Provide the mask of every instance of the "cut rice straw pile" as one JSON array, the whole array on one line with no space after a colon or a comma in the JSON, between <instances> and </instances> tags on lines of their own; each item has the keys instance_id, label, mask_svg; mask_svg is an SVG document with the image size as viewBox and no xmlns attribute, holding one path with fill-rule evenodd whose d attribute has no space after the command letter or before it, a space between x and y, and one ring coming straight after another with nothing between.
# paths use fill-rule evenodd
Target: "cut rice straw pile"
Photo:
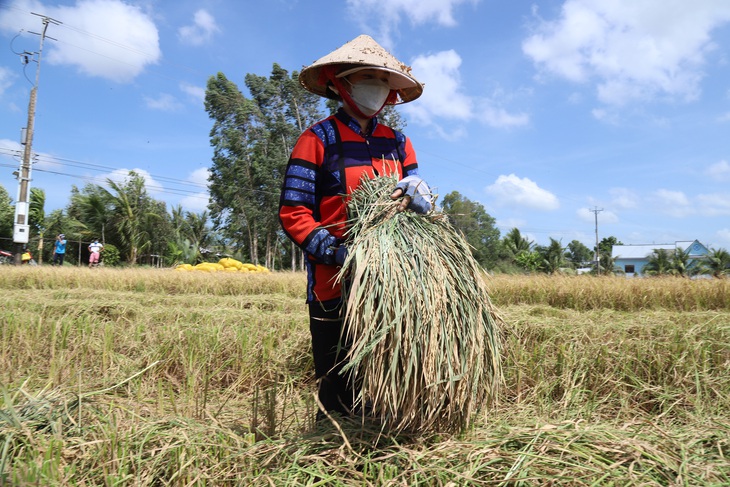
<instances>
[{"instance_id":1,"label":"cut rice straw pile","mask_svg":"<svg viewBox=\"0 0 730 487\"><path fill-rule=\"evenodd\" d=\"M435 211L423 216L410 211L397 212L397 203L389 198L397 182L394 177L382 176L363 181L348 204L347 258L338 277L343 283L345 298L345 332L351 344L344 372L352 374L360 404L372 404L371 414L384 422L385 427L393 431L456 433L467 427L474 412L494 399L502 377L500 361L500 320L487 293L484 271L473 258L468 243L449 223L446 215Z\"/></svg>"}]
</instances>

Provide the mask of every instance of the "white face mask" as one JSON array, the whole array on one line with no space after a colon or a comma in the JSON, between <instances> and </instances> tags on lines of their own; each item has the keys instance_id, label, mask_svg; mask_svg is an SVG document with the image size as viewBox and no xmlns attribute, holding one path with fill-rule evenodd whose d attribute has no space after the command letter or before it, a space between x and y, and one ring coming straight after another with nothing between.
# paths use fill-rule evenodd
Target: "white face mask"
<instances>
[{"instance_id":1,"label":"white face mask","mask_svg":"<svg viewBox=\"0 0 730 487\"><path fill-rule=\"evenodd\" d=\"M390 86L385 82L378 79L367 79L351 84L351 96L353 100L362 113L368 116L373 116L382 108L390 93Z\"/></svg>"}]
</instances>

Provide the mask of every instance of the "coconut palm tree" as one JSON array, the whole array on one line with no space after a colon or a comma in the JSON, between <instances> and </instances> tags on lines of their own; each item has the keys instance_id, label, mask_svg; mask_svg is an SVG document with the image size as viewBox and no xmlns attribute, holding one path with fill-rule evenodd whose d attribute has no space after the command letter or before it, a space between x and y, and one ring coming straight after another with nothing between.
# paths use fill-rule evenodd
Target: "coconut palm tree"
<instances>
[{"instance_id":1,"label":"coconut palm tree","mask_svg":"<svg viewBox=\"0 0 730 487\"><path fill-rule=\"evenodd\" d=\"M709 274L716 278L721 278L730 276L730 252L722 248L718 249L711 249L710 253L698 264L698 272Z\"/></svg>"},{"instance_id":2,"label":"coconut palm tree","mask_svg":"<svg viewBox=\"0 0 730 487\"><path fill-rule=\"evenodd\" d=\"M534 248L534 243L521 235L519 229L513 228L504 236L503 243L504 247L511 255L514 258L524 252L529 252Z\"/></svg>"},{"instance_id":3,"label":"coconut palm tree","mask_svg":"<svg viewBox=\"0 0 730 487\"><path fill-rule=\"evenodd\" d=\"M676 247L671 257L671 263L674 270L674 275L686 277L694 273L695 269L690 260L688 253L683 250Z\"/></svg>"},{"instance_id":4,"label":"coconut palm tree","mask_svg":"<svg viewBox=\"0 0 730 487\"><path fill-rule=\"evenodd\" d=\"M677 273L672 261L672 255L667 249L655 249L649 258L648 262L644 267L642 273L648 276L673 275Z\"/></svg>"},{"instance_id":5,"label":"coconut palm tree","mask_svg":"<svg viewBox=\"0 0 730 487\"><path fill-rule=\"evenodd\" d=\"M538 247L538 250L543 260L542 267L546 272L552 274L558 271L567 264L564 255L564 249L562 246L561 242L551 237L550 240L550 244L546 247Z\"/></svg>"},{"instance_id":6,"label":"coconut palm tree","mask_svg":"<svg viewBox=\"0 0 730 487\"><path fill-rule=\"evenodd\" d=\"M39 188L33 187L30 190L29 213L29 222L30 224L38 234L37 260L38 264L42 264L43 248L43 239L46 228L45 209L45 191Z\"/></svg>"},{"instance_id":7,"label":"coconut palm tree","mask_svg":"<svg viewBox=\"0 0 730 487\"><path fill-rule=\"evenodd\" d=\"M139 255L150 243L149 236L145 230L145 224L149 218L162 218L157 213L149 211L150 205L150 199L147 195L143 177L131 170L129 176L122 185L108 178L107 183L113 192L102 188L103 192L107 195L111 203L112 211L112 221L115 226L120 242L126 246L127 258L128 263L135 264Z\"/></svg>"}]
</instances>

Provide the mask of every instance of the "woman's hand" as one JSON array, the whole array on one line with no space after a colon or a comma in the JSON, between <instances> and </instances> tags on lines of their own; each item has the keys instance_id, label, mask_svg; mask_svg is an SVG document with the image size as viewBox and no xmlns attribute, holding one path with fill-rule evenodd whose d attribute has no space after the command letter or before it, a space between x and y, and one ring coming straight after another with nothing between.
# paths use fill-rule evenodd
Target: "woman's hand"
<instances>
[{"instance_id":1,"label":"woman's hand","mask_svg":"<svg viewBox=\"0 0 730 487\"><path fill-rule=\"evenodd\" d=\"M433 206L430 188L424 180L417 176L413 175L405 178L399 181L395 189L391 195L391 199L395 200L402 197L398 210L401 211L408 209L420 214L425 214L432 210Z\"/></svg>"}]
</instances>

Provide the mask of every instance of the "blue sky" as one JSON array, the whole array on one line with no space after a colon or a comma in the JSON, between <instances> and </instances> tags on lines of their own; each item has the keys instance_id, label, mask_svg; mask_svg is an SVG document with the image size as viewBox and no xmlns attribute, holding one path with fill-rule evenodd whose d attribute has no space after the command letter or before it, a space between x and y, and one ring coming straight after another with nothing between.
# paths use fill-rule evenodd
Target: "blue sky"
<instances>
[{"instance_id":1,"label":"blue sky","mask_svg":"<svg viewBox=\"0 0 730 487\"><path fill-rule=\"evenodd\" d=\"M370 35L413 69L413 74L426 85L423 97L401 107L424 177L442 196L454 190L483 205L504 234L515 226L538 244L547 244L551 236L566 245L575 238L591 247L595 239L594 209L598 209L598 237L615 236L625 244L665 243L698 239L708 246L730 248L730 2L726 0L513 0L354 0L315 2L300 0L241 1L237 0L86 0L66 1L0 0L0 182L15 199L20 131L26 125L28 102L37 64L22 65L18 53L38 51L41 18L30 12L46 15L63 23L49 26L41 64L33 149L38 155L31 184L47 191L47 211L67 205L71 185L99 184L135 169L146 177L151 196L194 212L204 211L207 201L205 183L212 153L209 141L210 122L202 104L207 78L221 71L243 89L246 73L268 76L274 63L294 72L361 34Z\"/></svg>"}]
</instances>

